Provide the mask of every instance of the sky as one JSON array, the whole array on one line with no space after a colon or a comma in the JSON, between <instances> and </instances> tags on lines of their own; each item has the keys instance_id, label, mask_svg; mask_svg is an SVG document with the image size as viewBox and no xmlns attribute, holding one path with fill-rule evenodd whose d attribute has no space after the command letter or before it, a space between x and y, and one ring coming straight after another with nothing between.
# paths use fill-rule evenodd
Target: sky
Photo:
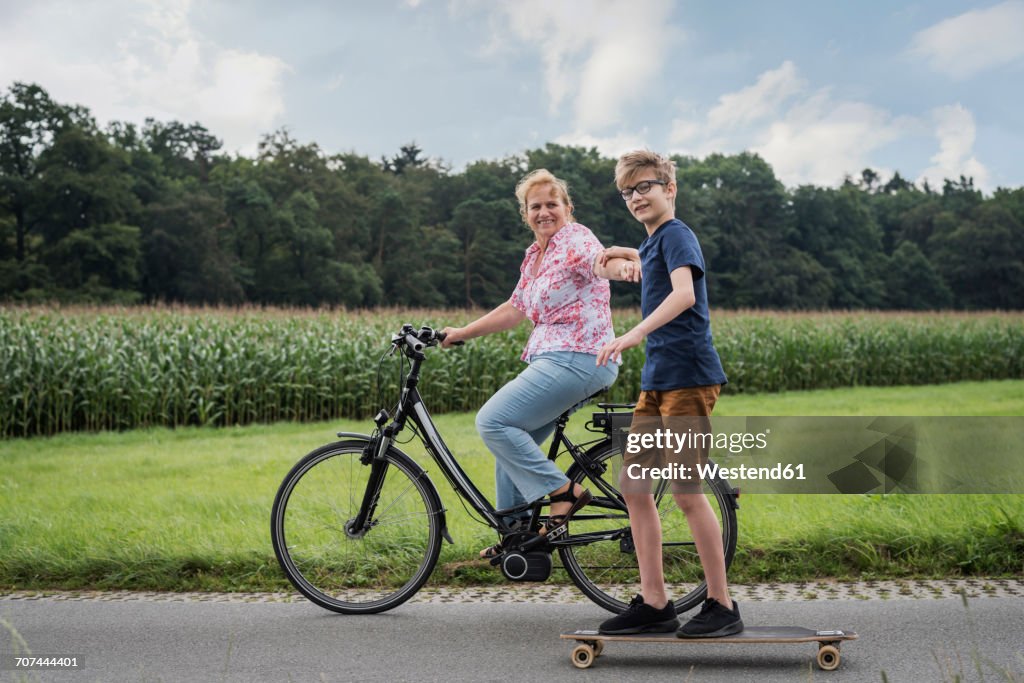
<instances>
[{"instance_id":1,"label":"sky","mask_svg":"<svg viewBox=\"0 0 1024 683\"><path fill-rule=\"evenodd\" d=\"M916 182L970 176L983 191L1024 185L1024 0L985 2L863 0L859 2L604 0L296 0L292 2L192 0L0 0L0 92L16 81L38 83L61 103L86 105L102 126L111 121L198 121L221 139L229 152L252 156L261 137L285 127L299 143L316 142L326 154L354 152L377 160L414 141L426 155L459 170L472 161L500 159L551 143L595 147L609 158L638 147L698 157L754 151L768 161L784 185L834 186L870 167L887 179L895 171Z\"/></svg>"}]
</instances>

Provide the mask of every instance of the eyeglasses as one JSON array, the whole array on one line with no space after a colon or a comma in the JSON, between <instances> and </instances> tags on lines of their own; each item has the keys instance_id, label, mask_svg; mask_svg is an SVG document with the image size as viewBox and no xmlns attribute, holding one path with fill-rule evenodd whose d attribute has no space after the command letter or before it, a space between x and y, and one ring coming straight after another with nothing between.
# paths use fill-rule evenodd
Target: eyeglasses
<instances>
[{"instance_id":1,"label":"eyeglasses","mask_svg":"<svg viewBox=\"0 0 1024 683\"><path fill-rule=\"evenodd\" d=\"M666 185L666 181L654 180L647 180L639 182L633 187L628 187L621 190L620 194L624 200L628 201L633 197L634 191L641 195L645 195L651 190L654 185Z\"/></svg>"}]
</instances>

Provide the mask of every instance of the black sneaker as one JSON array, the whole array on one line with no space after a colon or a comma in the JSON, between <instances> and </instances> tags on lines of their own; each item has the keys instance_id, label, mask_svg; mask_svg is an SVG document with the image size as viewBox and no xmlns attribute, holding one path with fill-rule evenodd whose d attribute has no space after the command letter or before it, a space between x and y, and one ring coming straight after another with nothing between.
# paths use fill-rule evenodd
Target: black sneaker
<instances>
[{"instance_id":1,"label":"black sneaker","mask_svg":"<svg viewBox=\"0 0 1024 683\"><path fill-rule=\"evenodd\" d=\"M631 602L626 611L602 623L599 628L600 634L619 635L643 633L670 633L679 627L679 621L676 617L675 607L672 601L668 602L664 608L657 609L645 604L642 595L637 595Z\"/></svg>"},{"instance_id":2,"label":"black sneaker","mask_svg":"<svg viewBox=\"0 0 1024 683\"><path fill-rule=\"evenodd\" d=\"M739 613L738 604L734 599L732 610L726 609L723 605L713 598L707 598L704 603L699 613L677 630L676 635L680 638L707 638L720 637L735 634L743 630L744 626Z\"/></svg>"}]
</instances>

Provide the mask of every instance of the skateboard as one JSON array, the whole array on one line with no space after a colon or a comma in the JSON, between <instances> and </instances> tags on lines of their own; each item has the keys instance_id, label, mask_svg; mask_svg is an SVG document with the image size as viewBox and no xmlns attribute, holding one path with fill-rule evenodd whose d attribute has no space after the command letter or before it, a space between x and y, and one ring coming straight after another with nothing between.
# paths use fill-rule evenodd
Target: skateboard
<instances>
[{"instance_id":1,"label":"skateboard","mask_svg":"<svg viewBox=\"0 0 1024 683\"><path fill-rule=\"evenodd\" d=\"M817 664L823 670L830 671L839 667L841 641L858 639L858 635L854 631L842 630L815 630L801 627L773 626L769 627L749 627L735 635L713 638L677 638L674 633L646 633L626 635L604 635L595 630L579 630L561 634L560 638L574 640L578 643L571 653L571 661L576 668L587 669L602 652L606 641L691 644L696 643L730 643L737 644L818 642Z\"/></svg>"}]
</instances>

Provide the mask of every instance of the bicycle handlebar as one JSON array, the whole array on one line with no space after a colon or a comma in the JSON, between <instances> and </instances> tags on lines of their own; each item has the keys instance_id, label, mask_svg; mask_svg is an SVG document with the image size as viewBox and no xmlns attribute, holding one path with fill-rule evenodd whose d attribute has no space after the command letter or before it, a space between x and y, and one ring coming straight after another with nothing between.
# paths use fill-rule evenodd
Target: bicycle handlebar
<instances>
[{"instance_id":1,"label":"bicycle handlebar","mask_svg":"<svg viewBox=\"0 0 1024 683\"><path fill-rule=\"evenodd\" d=\"M411 324L404 324L400 332L392 336L392 344L396 346L404 346L414 352L421 352L424 348L436 346L446 338L447 334L442 331L425 326L416 331ZM453 342L453 345L463 345L464 341Z\"/></svg>"}]
</instances>

